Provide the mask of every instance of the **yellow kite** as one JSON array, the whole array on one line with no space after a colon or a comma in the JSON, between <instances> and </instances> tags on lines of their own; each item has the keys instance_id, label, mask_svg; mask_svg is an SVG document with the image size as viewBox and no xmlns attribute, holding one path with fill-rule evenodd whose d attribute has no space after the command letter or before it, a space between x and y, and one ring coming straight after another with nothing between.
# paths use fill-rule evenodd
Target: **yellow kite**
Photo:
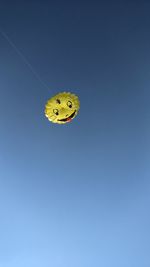
<instances>
[{"instance_id":1,"label":"yellow kite","mask_svg":"<svg viewBox=\"0 0 150 267\"><path fill-rule=\"evenodd\" d=\"M59 93L48 100L45 106L45 115L48 119L50 121L54 123L63 124L64 124L71 121L75 118L78 112L80 107L80 103L78 98L76 95L69 92L61 92L63 93Z\"/></svg>"}]
</instances>

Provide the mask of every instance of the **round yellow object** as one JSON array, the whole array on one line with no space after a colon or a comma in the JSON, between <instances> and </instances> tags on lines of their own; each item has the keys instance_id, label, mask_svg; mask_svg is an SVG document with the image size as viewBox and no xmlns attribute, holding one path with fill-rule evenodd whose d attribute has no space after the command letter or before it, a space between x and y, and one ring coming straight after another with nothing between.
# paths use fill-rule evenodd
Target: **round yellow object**
<instances>
[{"instance_id":1,"label":"round yellow object","mask_svg":"<svg viewBox=\"0 0 150 267\"><path fill-rule=\"evenodd\" d=\"M80 103L78 98L76 95L69 92L63 92L54 96L48 100L45 106L45 115L48 119L50 121L54 123L63 124L64 124L71 121L71 120L75 118L78 112L80 107Z\"/></svg>"}]
</instances>

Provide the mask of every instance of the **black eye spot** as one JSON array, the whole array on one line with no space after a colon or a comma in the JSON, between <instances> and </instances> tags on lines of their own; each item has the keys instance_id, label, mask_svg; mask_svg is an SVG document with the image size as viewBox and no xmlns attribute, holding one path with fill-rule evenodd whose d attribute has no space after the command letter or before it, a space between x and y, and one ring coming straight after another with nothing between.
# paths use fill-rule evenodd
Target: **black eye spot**
<instances>
[{"instance_id":1,"label":"black eye spot","mask_svg":"<svg viewBox=\"0 0 150 267\"><path fill-rule=\"evenodd\" d=\"M67 105L69 108L72 108L72 103L73 102L69 101L68 100Z\"/></svg>"},{"instance_id":2,"label":"black eye spot","mask_svg":"<svg viewBox=\"0 0 150 267\"><path fill-rule=\"evenodd\" d=\"M59 113L58 109L53 109L53 111L55 115L59 115Z\"/></svg>"},{"instance_id":3,"label":"black eye spot","mask_svg":"<svg viewBox=\"0 0 150 267\"><path fill-rule=\"evenodd\" d=\"M61 103L60 99L56 99L56 101L59 105Z\"/></svg>"}]
</instances>

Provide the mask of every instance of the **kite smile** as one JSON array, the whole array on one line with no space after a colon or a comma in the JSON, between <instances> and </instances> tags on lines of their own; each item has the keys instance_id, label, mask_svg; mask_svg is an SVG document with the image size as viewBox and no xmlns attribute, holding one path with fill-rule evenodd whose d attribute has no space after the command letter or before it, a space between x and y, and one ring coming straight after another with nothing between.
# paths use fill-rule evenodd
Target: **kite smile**
<instances>
[{"instance_id":1,"label":"kite smile","mask_svg":"<svg viewBox=\"0 0 150 267\"><path fill-rule=\"evenodd\" d=\"M71 121L71 119L75 116L76 110L68 117L63 119L59 119L58 121L63 121L64 122Z\"/></svg>"}]
</instances>

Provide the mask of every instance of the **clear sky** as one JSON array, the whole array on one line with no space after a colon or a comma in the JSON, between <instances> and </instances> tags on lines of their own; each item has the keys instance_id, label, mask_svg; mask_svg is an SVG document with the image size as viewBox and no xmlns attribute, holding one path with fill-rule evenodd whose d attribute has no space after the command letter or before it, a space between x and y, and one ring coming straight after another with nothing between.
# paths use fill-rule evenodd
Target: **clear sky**
<instances>
[{"instance_id":1,"label":"clear sky","mask_svg":"<svg viewBox=\"0 0 150 267\"><path fill-rule=\"evenodd\" d=\"M150 146L150 13L150 1L32 1L15 1L1 0L0 11L0 27L9 37L28 60L48 87L44 87L36 78L21 58L2 35L0 35L0 112L1 116L0 133L0 267L150 267L150 261ZM47 100L59 91L71 91L79 96L81 104L79 115L70 123L63 125L52 124L44 117L44 107Z\"/></svg>"}]
</instances>

